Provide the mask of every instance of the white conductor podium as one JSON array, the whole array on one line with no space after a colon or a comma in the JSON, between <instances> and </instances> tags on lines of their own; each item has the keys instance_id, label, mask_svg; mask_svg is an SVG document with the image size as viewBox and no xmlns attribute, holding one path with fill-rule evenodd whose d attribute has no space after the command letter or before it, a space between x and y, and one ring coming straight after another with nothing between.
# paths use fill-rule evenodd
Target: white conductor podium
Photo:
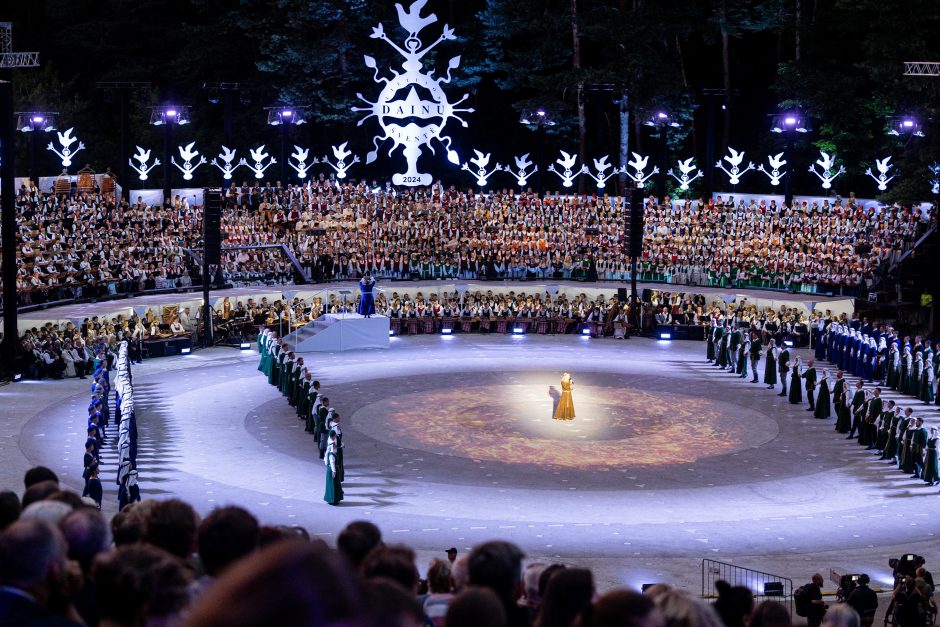
<instances>
[{"instance_id":1,"label":"white conductor podium","mask_svg":"<svg viewBox=\"0 0 940 627\"><path fill-rule=\"evenodd\" d=\"M330 352L372 348L388 348L390 323L387 316L374 315L368 318L356 313L337 313L335 314L326 314L289 334L285 338L288 343L294 345L294 352Z\"/></svg>"}]
</instances>

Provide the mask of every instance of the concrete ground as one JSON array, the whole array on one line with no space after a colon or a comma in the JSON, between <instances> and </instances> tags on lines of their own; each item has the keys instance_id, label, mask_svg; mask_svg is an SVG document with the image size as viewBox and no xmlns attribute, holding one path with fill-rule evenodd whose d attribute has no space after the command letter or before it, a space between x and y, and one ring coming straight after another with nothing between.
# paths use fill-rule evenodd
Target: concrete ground
<instances>
[{"instance_id":1,"label":"concrete ground","mask_svg":"<svg viewBox=\"0 0 940 627\"><path fill-rule=\"evenodd\" d=\"M752 384L705 363L703 343L534 336L395 337L389 350L304 355L345 422L346 500L336 508L323 503L324 470L312 439L285 400L257 370L258 353L218 347L133 367L138 418L140 486L144 498L179 496L204 513L221 504L241 504L267 523L301 525L329 542L350 520L367 519L379 524L387 541L416 547L422 564L454 545L462 552L482 541L499 537L518 543L530 558L592 567L599 589L663 581L701 592L703 559L718 560L791 578L798 587L815 571L867 572L877 586L892 581L887 559L911 552L926 556L928 569L940 558L937 488L928 488L834 432L834 419L823 421L760 384ZM88 381L21 382L0 388L0 485L21 491L22 471L34 464L50 465L72 489L80 489ZM550 420L559 377L564 370L572 372L577 418L568 424ZM104 454L105 511L116 510L114 440L112 436Z\"/></svg>"}]
</instances>

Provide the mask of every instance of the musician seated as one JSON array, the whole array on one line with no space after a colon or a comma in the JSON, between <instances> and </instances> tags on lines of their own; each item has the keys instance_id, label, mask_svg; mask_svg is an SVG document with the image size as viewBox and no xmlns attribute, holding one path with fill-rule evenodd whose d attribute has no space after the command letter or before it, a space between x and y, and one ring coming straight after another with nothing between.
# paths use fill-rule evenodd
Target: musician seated
<instances>
[{"instance_id":1,"label":"musician seated","mask_svg":"<svg viewBox=\"0 0 940 627\"><path fill-rule=\"evenodd\" d=\"M172 322L170 326L170 333L175 336L187 335L188 333L182 324L179 317L175 317Z\"/></svg>"}]
</instances>

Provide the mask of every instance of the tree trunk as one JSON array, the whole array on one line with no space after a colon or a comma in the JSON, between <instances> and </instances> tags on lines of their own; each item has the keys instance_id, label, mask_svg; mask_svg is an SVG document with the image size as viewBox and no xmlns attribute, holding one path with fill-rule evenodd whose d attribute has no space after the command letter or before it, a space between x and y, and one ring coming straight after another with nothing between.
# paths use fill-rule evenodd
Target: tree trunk
<instances>
[{"instance_id":1,"label":"tree trunk","mask_svg":"<svg viewBox=\"0 0 940 627\"><path fill-rule=\"evenodd\" d=\"M802 17L802 7L801 0L795 0L795 37L794 41L795 47L794 57L796 61L800 61L801 51L801 39Z\"/></svg>"},{"instance_id":2,"label":"tree trunk","mask_svg":"<svg viewBox=\"0 0 940 627\"><path fill-rule=\"evenodd\" d=\"M577 88L576 92L579 142L579 155L580 165L585 164L586 154L586 123L584 82L581 72L581 57L580 36L578 22L578 9L577 0L571 0L571 11L570 15L572 34L573 67L577 80ZM584 177L579 177L579 191L584 192Z\"/></svg>"},{"instance_id":3,"label":"tree trunk","mask_svg":"<svg viewBox=\"0 0 940 627\"><path fill-rule=\"evenodd\" d=\"M627 89L623 88L620 95L619 114L620 131L619 144L619 165L623 171L626 169L630 157L629 148L630 127L629 112L629 97ZM619 188L622 193L626 186L627 177L624 171L618 175Z\"/></svg>"},{"instance_id":4,"label":"tree trunk","mask_svg":"<svg viewBox=\"0 0 940 627\"><path fill-rule=\"evenodd\" d=\"M730 102L731 98L730 54L729 45L730 47L729 35L726 24L724 22L725 16L723 16L721 27L722 55L723 85L725 92L726 102ZM723 152L729 143L731 120L731 106L724 109L724 122L722 132L721 152Z\"/></svg>"}]
</instances>

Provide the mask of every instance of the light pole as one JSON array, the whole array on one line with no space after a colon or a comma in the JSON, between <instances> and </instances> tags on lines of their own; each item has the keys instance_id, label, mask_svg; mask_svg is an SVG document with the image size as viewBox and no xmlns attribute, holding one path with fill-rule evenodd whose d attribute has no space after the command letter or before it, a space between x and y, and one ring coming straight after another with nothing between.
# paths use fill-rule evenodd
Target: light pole
<instances>
[{"instance_id":1,"label":"light pole","mask_svg":"<svg viewBox=\"0 0 940 627\"><path fill-rule=\"evenodd\" d=\"M96 87L104 92L106 101L112 101L115 93L118 97L120 124L120 176L118 180L122 189L122 198L128 201L130 188L129 159L130 158L129 139L130 113L131 97L136 93L145 92L150 89L151 82L103 81L97 83Z\"/></svg>"},{"instance_id":2,"label":"light pole","mask_svg":"<svg viewBox=\"0 0 940 627\"><path fill-rule=\"evenodd\" d=\"M668 127L677 128L680 126L666 111L655 111L643 124L658 129L660 141L659 176L657 180L657 194L661 202L665 199L666 191L667 161L667 131Z\"/></svg>"},{"instance_id":3,"label":"light pole","mask_svg":"<svg viewBox=\"0 0 940 627\"><path fill-rule=\"evenodd\" d=\"M784 189L784 205L789 208L793 202L792 181L793 166L791 162L792 152L795 133L807 133L810 128L804 116L799 111L790 111L772 116L771 132L786 135L786 139L784 159L789 165L785 174Z\"/></svg>"},{"instance_id":4,"label":"light pole","mask_svg":"<svg viewBox=\"0 0 940 627\"><path fill-rule=\"evenodd\" d=\"M172 142L172 126L177 125L184 125L189 123L189 108L185 106L165 105L151 108L151 125L164 127L164 159L163 168L164 180L163 184L164 204L168 201L172 201L171 194L170 166Z\"/></svg>"},{"instance_id":5,"label":"light pole","mask_svg":"<svg viewBox=\"0 0 940 627\"><path fill-rule=\"evenodd\" d=\"M288 131L290 126L303 124L307 121L304 118L305 106L297 106L285 105L287 106L266 107L267 115L267 124L280 127L280 148L281 184L286 188L288 184Z\"/></svg>"},{"instance_id":6,"label":"light pole","mask_svg":"<svg viewBox=\"0 0 940 627\"><path fill-rule=\"evenodd\" d=\"M17 130L26 133L31 133L30 140L30 155L29 178L37 184L39 175L37 162L39 147L39 132L50 132L56 129L56 119L57 113L51 112L31 111L33 112L17 112Z\"/></svg>"},{"instance_id":7,"label":"light pole","mask_svg":"<svg viewBox=\"0 0 940 627\"><path fill-rule=\"evenodd\" d=\"M536 162L537 166L541 162L544 150L546 128L557 125L555 119L549 112L542 108L538 109L523 111L520 116L519 122L528 127L534 127L537 132L538 139L536 150ZM542 194L542 171L545 167L540 167L536 173L537 193Z\"/></svg>"}]
</instances>

